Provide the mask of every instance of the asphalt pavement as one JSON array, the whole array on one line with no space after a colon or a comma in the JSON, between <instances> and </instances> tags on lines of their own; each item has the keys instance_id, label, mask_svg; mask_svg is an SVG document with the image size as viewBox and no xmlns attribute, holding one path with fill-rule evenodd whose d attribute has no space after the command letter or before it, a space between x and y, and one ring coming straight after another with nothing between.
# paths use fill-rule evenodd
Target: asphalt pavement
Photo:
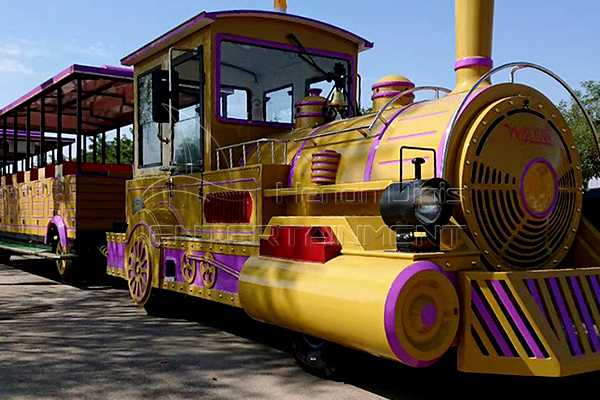
<instances>
[{"instance_id":1,"label":"asphalt pavement","mask_svg":"<svg viewBox=\"0 0 600 400\"><path fill-rule=\"evenodd\" d=\"M0 265L0 399L285 399L454 399L493 399L575 398L594 392L600 374L594 373L569 378L551 379L466 374L456 371L456 354L451 352L439 363L427 369L418 370L360 353L350 353L344 373L335 381L319 379L304 372L291 357L287 331L253 321L240 310L196 299L181 299L172 304L174 318L153 318L132 303L122 281L105 278L76 287L62 284L55 279L53 266L44 261L19 258L8 266Z\"/></svg>"}]
</instances>

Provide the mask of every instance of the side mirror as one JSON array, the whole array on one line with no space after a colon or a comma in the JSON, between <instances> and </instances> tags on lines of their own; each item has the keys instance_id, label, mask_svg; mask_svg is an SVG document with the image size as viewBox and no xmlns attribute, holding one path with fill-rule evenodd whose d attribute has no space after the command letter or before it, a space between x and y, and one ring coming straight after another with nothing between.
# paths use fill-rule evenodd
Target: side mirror
<instances>
[{"instance_id":1,"label":"side mirror","mask_svg":"<svg viewBox=\"0 0 600 400\"><path fill-rule=\"evenodd\" d=\"M173 91L171 94L169 88L169 71L161 70L157 70L152 73L152 112L153 122L160 123L169 123L171 118L173 122L179 122L179 95L178 91L179 85L179 74L174 70L172 74L173 84L172 83ZM169 112L169 99L171 99L171 112Z\"/></svg>"}]
</instances>

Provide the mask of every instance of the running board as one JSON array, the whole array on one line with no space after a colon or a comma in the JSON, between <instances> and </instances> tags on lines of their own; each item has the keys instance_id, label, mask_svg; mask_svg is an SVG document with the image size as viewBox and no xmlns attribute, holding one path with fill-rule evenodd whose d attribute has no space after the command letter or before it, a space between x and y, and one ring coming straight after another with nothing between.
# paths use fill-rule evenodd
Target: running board
<instances>
[{"instance_id":1,"label":"running board","mask_svg":"<svg viewBox=\"0 0 600 400\"><path fill-rule=\"evenodd\" d=\"M459 338L458 367L460 371L499 374L549 376L566 376L600 369L600 267L562 270L495 272L459 272L459 288L462 306L463 322Z\"/></svg>"},{"instance_id":2,"label":"running board","mask_svg":"<svg viewBox=\"0 0 600 400\"><path fill-rule=\"evenodd\" d=\"M31 255L43 258L57 260L68 259L72 259L77 258L77 254L64 254L60 255L51 252L46 249L38 247L27 247L21 244L15 244L4 242L0 242L0 250L4 250L14 254L27 255Z\"/></svg>"}]
</instances>

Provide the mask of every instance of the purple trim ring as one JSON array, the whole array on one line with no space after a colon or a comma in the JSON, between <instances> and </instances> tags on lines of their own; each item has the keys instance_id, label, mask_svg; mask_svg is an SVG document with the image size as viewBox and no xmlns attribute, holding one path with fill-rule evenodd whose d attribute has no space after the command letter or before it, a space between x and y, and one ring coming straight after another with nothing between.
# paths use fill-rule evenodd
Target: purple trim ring
<instances>
[{"instance_id":1,"label":"purple trim ring","mask_svg":"<svg viewBox=\"0 0 600 400\"><path fill-rule=\"evenodd\" d=\"M412 264L403 270L399 274L392 284L387 296L384 309L384 326L387 339L391 349L401 362L413 367L426 367L433 364L439 360L439 357L428 361L418 360L408 353L398 338L396 322L396 311L397 303L403 290L410 279L422 272L429 271L435 271L446 277L446 273L439 266L432 262L428 261L420 261ZM430 320L433 312L430 307L422 314L422 319L424 316L424 323L433 325ZM437 318L437 308L435 312Z\"/></svg>"},{"instance_id":2,"label":"purple trim ring","mask_svg":"<svg viewBox=\"0 0 600 400\"><path fill-rule=\"evenodd\" d=\"M554 168L550 162L546 159L541 157L532 159L526 166L523 171L521 178L520 185L520 191L521 199L527 211L533 216L539 218L544 218L548 216L554 209L557 203L559 188L559 184L558 177ZM554 196L551 204L545 212L539 213L531 209L530 205L526 201L524 190L524 181L527 173L530 168L537 163L542 163L546 165L551 172L553 176L554 187Z\"/></svg>"},{"instance_id":3,"label":"purple trim ring","mask_svg":"<svg viewBox=\"0 0 600 400\"><path fill-rule=\"evenodd\" d=\"M294 114L294 118L315 117L324 117L323 113L299 113L295 115Z\"/></svg>"},{"instance_id":4,"label":"purple trim ring","mask_svg":"<svg viewBox=\"0 0 600 400\"><path fill-rule=\"evenodd\" d=\"M410 87L411 88L415 87L415 84L409 81L388 81L386 82L378 82L372 85L372 90L383 87L404 86Z\"/></svg>"},{"instance_id":5,"label":"purple trim ring","mask_svg":"<svg viewBox=\"0 0 600 400\"><path fill-rule=\"evenodd\" d=\"M311 100L309 101L301 101L297 103L294 104L294 107L304 106L308 106L317 105L322 106L325 104L325 100L317 101L319 100Z\"/></svg>"},{"instance_id":6,"label":"purple trim ring","mask_svg":"<svg viewBox=\"0 0 600 400\"><path fill-rule=\"evenodd\" d=\"M486 67L491 69L493 66L493 60L487 57L475 56L477 57L466 57L456 61L454 69L456 71L459 69L471 67Z\"/></svg>"},{"instance_id":7,"label":"purple trim ring","mask_svg":"<svg viewBox=\"0 0 600 400\"><path fill-rule=\"evenodd\" d=\"M391 98L401 93L400 91L394 91L392 92L382 92L372 95L371 100L373 100L379 98ZM402 98L406 97L407 98L414 99L415 97L414 93L409 93L400 97Z\"/></svg>"}]
</instances>

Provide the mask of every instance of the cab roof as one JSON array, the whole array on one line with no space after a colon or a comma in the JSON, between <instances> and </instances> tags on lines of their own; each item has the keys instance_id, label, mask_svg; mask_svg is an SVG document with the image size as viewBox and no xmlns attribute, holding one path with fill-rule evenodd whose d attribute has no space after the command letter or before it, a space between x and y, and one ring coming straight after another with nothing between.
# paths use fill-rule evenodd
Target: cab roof
<instances>
[{"instance_id":1,"label":"cab roof","mask_svg":"<svg viewBox=\"0 0 600 400\"><path fill-rule=\"evenodd\" d=\"M122 65L131 66L167 48L183 38L211 24L217 19L231 17L257 17L288 21L299 23L308 26L314 27L330 33L344 38L357 45L359 52L366 50L373 47L373 43L359 36L341 28L319 21L305 17L290 14L275 12L251 10L234 10L230 11L203 12L185 22L153 41L132 53L121 60Z\"/></svg>"}]
</instances>

